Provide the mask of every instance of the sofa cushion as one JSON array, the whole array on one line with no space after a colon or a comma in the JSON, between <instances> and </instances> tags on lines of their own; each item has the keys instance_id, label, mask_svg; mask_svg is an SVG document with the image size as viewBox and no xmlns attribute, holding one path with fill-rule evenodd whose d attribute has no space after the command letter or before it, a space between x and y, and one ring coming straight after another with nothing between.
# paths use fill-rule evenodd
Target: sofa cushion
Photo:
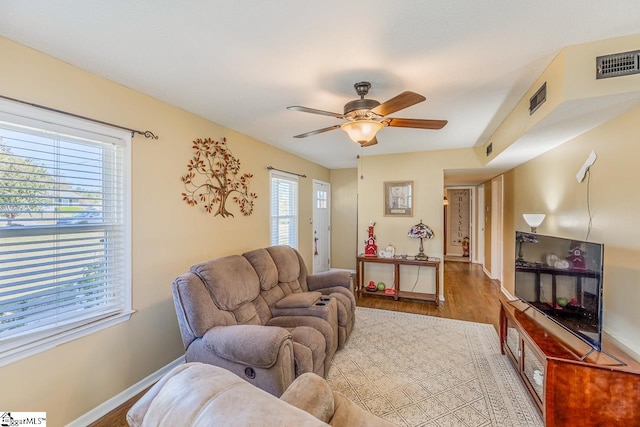
<instances>
[{"instance_id":1,"label":"sofa cushion","mask_svg":"<svg viewBox=\"0 0 640 427\"><path fill-rule=\"evenodd\" d=\"M260 294L260 285L258 275L247 259L239 255L231 255L195 265L191 268L191 272L199 276L207 288L216 305L222 310L233 311L240 307L245 302L253 301Z\"/></svg>"},{"instance_id":2,"label":"sofa cushion","mask_svg":"<svg viewBox=\"0 0 640 427\"><path fill-rule=\"evenodd\" d=\"M233 313L221 310L216 306L202 280L194 274L189 272L180 276L174 281L173 288L173 298L185 350L193 340L204 335L212 326L232 325L238 323Z\"/></svg>"},{"instance_id":3,"label":"sofa cushion","mask_svg":"<svg viewBox=\"0 0 640 427\"><path fill-rule=\"evenodd\" d=\"M266 248L266 249L274 261L278 272L278 281L286 283L297 282L299 278L301 270L300 269L300 264L296 252L291 247L280 245L278 246L273 246Z\"/></svg>"},{"instance_id":4,"label":"sofa cushion","mask_svg":"<svg viewBox=\"0 0 640 427\"><path fill-rule=\"evenodd\" d=\"M265 248L260 248L243 254L243 255L253 267L259 276L260 286L262 290L269 290L278 284L278 271L273 259Z\"/></svg>"},{"instance_id":5,"label":"sofa cushion","mask_svg":"<svg viewBox=\"0 0 640 427\"><path fill-rule=\"evenodd\" d=\"M276 302L275 307L279 309L292 308L307 308L311 306L319 300L323 293L317 292L296 292L288 295Z\"/></svg>"}]
</instances>

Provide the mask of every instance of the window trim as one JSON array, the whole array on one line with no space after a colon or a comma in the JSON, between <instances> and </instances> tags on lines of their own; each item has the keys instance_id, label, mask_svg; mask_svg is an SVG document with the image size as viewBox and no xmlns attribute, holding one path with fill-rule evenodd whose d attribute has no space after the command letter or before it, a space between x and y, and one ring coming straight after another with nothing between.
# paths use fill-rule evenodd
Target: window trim
<instances>
[{"instance_id":1,"label":"window trim","mask_svg":"<svg viewBox=\"0 0 640 427\"><path fill-rule=\"evenodd\" d=\"M121 312L95 317L90 321L80 319L57 328L20 335L3 341L3 349L0 353L0 367L54 348L62 344L84 337L128 320L135 311L132 307L132 276L131 255L132 251L131 220L131 133L80 119L0 99L0 121L11 125L43 129L68 136L98 139L106 143L110 141L122 145L123 151L122 159L123 187L123 229L124 235L122 239L124 249L123 260L124 299ZM18 233L29 233L38 231L25 229Z\"/></svg>"},{"instance_id":2,"label":"window trim","mask_svg":"<svg viewBox=\"0 0 640 427\"><path fill-rule=\"evenodd\" d=\"M269 220L270 228L269 240L271 245L275 245L272 240L273 232L273 219L274 219L272 210L273 196L273 178L284 178L296 182L296 211L295 215L296 221L296 229L295 244L294 248L297 249L299 245L299 238L300 234L299 230L300 212L300 205L299 201L300 187L299 177L296 175L281 171L271 170L269 176L269 189L270 193L269 204Z\"/></svg>"}]
</instances>

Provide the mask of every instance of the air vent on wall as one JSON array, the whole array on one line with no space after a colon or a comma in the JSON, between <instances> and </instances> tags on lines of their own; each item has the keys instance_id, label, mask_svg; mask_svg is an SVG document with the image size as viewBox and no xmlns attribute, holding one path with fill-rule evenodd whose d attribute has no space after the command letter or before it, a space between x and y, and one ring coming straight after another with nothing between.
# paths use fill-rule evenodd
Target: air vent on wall
<instances>
[{"instance_id":1,"label":"air vent on wall","mask_svg":"<svg viewBox=\"0 0 640 427\"><path fill-rule=\"evenodd\" d=\"M639 50L596 57L597 69L596 78L598 79L621 76L640 73L640 50Z\"/></svg>"},{"instance_id":2,"label":"air vent on wall","mask_svg":"<svg viewBox=\"0 0 640 427\"><path fill-rule=\"evenodd\" d=\"M532 115L546 100L546 81L536 92L530 99L529 115Z\"/></svg>"}]
</instances>

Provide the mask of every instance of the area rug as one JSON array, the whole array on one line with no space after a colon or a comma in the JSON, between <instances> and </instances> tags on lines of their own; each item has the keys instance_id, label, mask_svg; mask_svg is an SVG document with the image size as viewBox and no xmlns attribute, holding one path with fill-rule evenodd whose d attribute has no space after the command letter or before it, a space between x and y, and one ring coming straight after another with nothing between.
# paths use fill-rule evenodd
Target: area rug
<instances>
[{"instance_id":1,"label":"area rug","mask_svg":"<svg viewBox=\"0 0 640 427\"><path fill-rule=\"evenodd\" d=\"M492 325L360 307L356 308L356 325L346 346L335 354L327 379L332 390L342 392L363 408L400 426L487 426L530 427L543 425L540 415L515 370L500 352L498 335Z\"/></svg>"}]
</instances>

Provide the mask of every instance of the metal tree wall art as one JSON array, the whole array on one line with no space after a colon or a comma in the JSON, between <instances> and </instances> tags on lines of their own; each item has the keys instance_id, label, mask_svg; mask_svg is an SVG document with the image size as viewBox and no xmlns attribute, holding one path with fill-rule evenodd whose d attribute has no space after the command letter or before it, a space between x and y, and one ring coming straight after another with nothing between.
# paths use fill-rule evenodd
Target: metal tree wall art
<instances>
[{"instance_id":1,"label":"metal tree wall art","mask_svg":"<svg viewBox=\"0 0 640 427\"><path fill-rule=\"evenodd\" d=\"M248 216L252 214L257 194L249 192L249 181L254 175L247 173L240 175L240 160L234 157L226 144L226 137L221 142L207 138L193 140L194 155L187 166L188 173L181 178L187 192L182 193L183 199L188 205L195 206L202 202L203 209L208 213L215 212L214 216L221 215L222 217L235 216L225 207L229 197L238 205L243 215Z\"/></svg>"}]
</instances>

